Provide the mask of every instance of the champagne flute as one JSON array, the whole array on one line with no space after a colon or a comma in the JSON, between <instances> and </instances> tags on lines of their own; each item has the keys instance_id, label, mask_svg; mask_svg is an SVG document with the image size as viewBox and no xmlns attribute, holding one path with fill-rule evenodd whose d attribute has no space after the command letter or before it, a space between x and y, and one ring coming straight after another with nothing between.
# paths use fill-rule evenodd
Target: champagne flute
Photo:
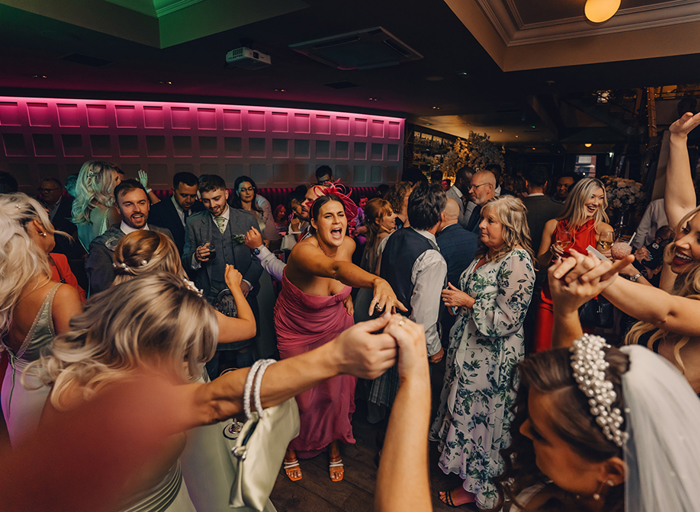
<instances>
[{"instance_id":1,"label":"champagne flute","mask_svg":"<svg viewBox=\"0 0 700 512\"><path fill-rule=\"evenodd\" d=\"M598 242L603 252L606 252L611 250L614 240L614 231L608 231L601 233L601 234Z\"/></svg>"}]
</instances>

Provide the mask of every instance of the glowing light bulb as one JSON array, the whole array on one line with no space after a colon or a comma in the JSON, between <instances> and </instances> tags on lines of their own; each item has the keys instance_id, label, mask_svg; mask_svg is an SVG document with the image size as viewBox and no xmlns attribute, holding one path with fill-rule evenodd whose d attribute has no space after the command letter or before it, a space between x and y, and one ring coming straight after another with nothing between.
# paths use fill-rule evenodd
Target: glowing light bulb
<instances>
[{"instance_id":1,"label":"glowing light bulb","mask_svg":"<svg viewBox=\"0 0 700 512\"><path fill-rule=\"evenodd\" d=\"M595 23L601 23L611 18L618 10L620 6L620 0L587 0L584 8L584 12L587 19Z\"/></svg>"}]
</instances>

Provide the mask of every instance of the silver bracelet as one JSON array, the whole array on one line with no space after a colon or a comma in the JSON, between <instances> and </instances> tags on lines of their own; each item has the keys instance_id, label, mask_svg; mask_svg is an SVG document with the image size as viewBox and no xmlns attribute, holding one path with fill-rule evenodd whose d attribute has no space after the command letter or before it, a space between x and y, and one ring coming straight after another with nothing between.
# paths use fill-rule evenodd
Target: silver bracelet
<instances>
[{"instance_id":1,"label":"silver bracelet","mask_svg":"<svg viewBox=\"0 0 700 512\"><path fill-rule=\"evenodd\" d=\"M631 276L628 278L631 282L635 282L636 283L642 276L642 274L641 273L637 273L636 275Z\"/></svg>"}]
</instances>

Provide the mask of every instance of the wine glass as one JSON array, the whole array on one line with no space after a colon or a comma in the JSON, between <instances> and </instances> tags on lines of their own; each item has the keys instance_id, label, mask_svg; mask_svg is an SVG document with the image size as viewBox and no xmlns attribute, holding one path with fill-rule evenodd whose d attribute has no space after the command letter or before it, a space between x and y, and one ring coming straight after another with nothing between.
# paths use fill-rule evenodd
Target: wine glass
<instances>
[{"instance_id":1,"label":"wine glass","mask_svg":"<svg viewBox=\"0 0 700 512\"><path fill-rule=\"evenodd\" d=\"M614 241L614 231L608 231L601 233L598 242L603 252L610 251Z\"/></svg>"},{"instance_id":2,"label":"wine glass","mask_svg":"<svg viewBox=\"0 0 700 512\"><path fill-rule=\"evenodd\" d=\"M555 242L555 246L559 247L564 253L572 246L574 242L574 238L573 233L567 230L563 229L558 229L556 235Z\"/></svg>"}]
</instances>

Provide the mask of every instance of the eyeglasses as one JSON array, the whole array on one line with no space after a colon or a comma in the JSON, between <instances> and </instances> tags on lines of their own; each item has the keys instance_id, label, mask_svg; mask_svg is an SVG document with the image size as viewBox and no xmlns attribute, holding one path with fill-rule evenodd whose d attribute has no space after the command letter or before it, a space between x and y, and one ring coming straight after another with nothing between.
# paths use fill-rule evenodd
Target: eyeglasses
<instances>
[{"instance_id":1,"label":"eyeglasses","mask_svg":"<svg viewBox=\"0 0 700 512\"><path fill-rule=\"evenodd\" d=\"M41 193L47 193L60 189L57 187L55 188L38 188L37 190Z\"/></svg>"},{"instance_id":2,"label":"eyeglasses","mask_svg":"<svg viewBox=\"0 0 700 512\"><path fill-rule=\"evenodd\" d=\"M475 185L470 185L469 190L475 189L473 190L475 190L482 186L487 185L489 184L487 183L481 183L483 184Z\"/></svg>"},{"instance_id":3,"label":"eyeglasses","mask_svg":"<svg viewBox=\"0 0 700 512\"><path fill-rule=\"evenodd\" d=\"M240 187L239 192L251 192L255 191L255 188L253 187L249 187L245 188L241 188Z\"/></svg>"}]
</instances>

